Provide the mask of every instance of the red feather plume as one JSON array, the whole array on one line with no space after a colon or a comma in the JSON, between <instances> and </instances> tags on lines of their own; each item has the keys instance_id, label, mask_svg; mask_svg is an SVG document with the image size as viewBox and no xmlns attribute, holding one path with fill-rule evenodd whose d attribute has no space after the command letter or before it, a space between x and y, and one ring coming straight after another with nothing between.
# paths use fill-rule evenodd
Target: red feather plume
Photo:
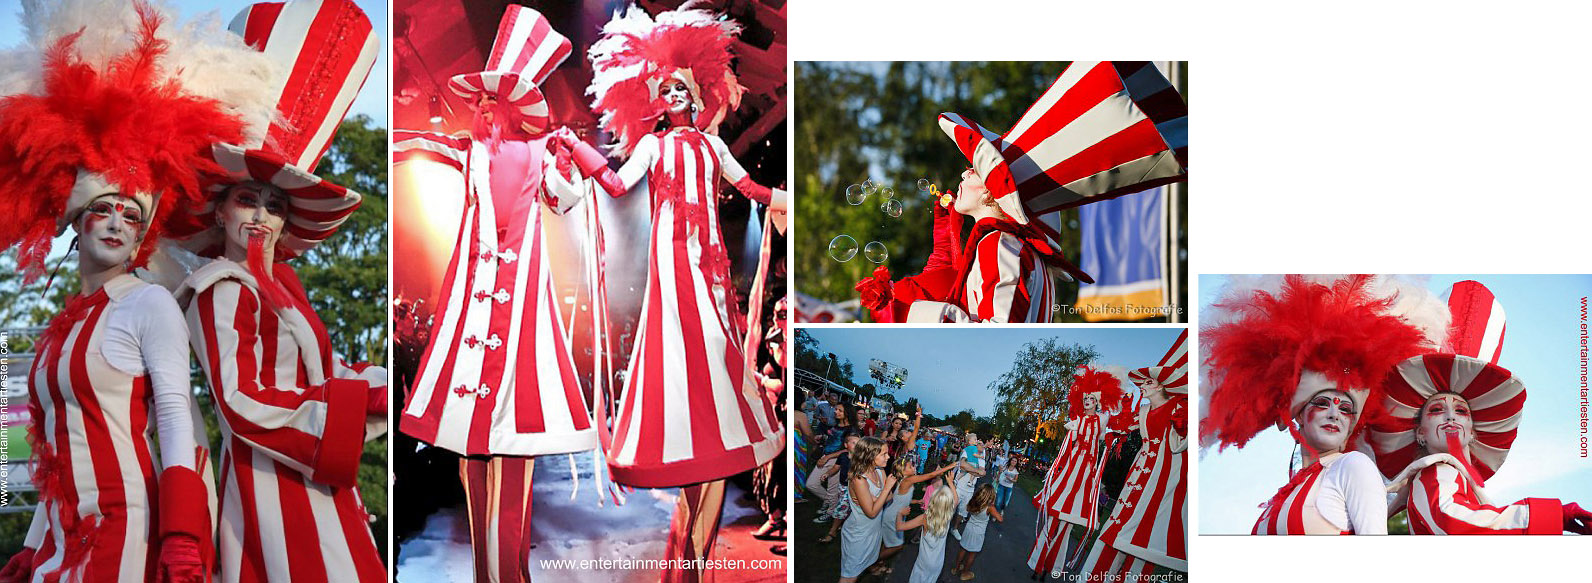
<instances>
[{"instance_id":1,"label":"red feather plume","mask_svg":"<svg viewBox=\"0 0 1592 583\"><path fill-rule=\"evenodd\" d=\"M81 33L60 38L45 51L42 94L17 94L0 99L0 217L0 249L19 245L19 265L30 278L40 274L59 218L78 209L65 209L79 167L101 175L123 192L155 192L159 200L155 216L134 259L135 266L148 259L164 224L180 215L172 210L205 200L197 178L201 173L222 171L207 154L212 142L234 142L242 138L242 120L225 112L219 102L187 95L175 80L162 78L159 65L168 47L156 34L164 20L145 2L136 3L140 24L136 45L100 70L80 60L74 46Z\"/></svg>"},{"instance_id":2,"label":"red feather plume","mask_svg":"<svg viewBox=\"0 0 1592 583\"><path fill-rule=\"evenodd\" d=\"M1236 318L1201 330L1201 346L1211 384L1207 415L1200 428L1202 441L1213 438L1224 448L1232 444L1241 447L1261 431L1292 418L1291 404L1302 371L1318 371L1341 386L1370 388L1370 394L1363 405L1356 432L1378 419L1381 409L1380 384L1398 362L1422 352L1423 334L1403 319L1388 312L1397 297L1377 297L1368 291L1372 275L1352 275L1327 284L1310 282L1301 276L1289 275L1278 292L1255 291L1250 296L1219 302L1216 307L1234 311Z\"/></svg>"},{"instance_id":3,"label":"red feather plume","mask_svg":"<svg viewBox=\"0 0 1592 583\"><path fill-rule=\"evenodd\" d=\"M1120 382L1116 376L1103 370L1094 369L1087 366L1080 368L1079 372L1075 377L1067 396L1069 406L1068 417L1073 418L1083 414L1083 407L1082 398L1085 393L1099 393L1099 410L1107 410L1117 405L1121 399L1122 393Z\"/></svg>"}]
</instances>

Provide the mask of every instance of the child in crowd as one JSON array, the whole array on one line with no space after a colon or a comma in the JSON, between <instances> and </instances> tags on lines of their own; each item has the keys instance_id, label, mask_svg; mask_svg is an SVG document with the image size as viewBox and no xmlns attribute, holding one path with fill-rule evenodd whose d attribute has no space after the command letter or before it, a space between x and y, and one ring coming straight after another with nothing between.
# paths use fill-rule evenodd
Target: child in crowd
<instances>
[{"instance_id":1,"label":"child in crowd","mask_svg":"<svg viewBox=\"0 0 1592 583\"><path fill-rule=\"evenodd\" d=\"M959 574L962 581L972 580L975 575L969 570L975 558L981 552L988 523L991 516L997 521L1003 522L1003 515L994 506L996 496L994 487L990 484L986 483L979 486L967 505L969 515L959 541L962 548L953 567L952 574Z\"/></svg>"}]
</instances>

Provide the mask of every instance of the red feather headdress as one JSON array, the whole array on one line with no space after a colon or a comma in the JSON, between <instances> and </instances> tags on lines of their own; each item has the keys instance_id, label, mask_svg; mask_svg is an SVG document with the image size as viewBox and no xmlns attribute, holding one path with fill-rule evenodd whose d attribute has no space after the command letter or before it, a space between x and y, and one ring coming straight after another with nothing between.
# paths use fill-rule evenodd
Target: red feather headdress
<instances>
[{"instance_id":1,"label":"red feather headdress","mask_svg":"<svg viewBox=\"0 0 1592 583\"><path fill-rule=\"evenodd\" d=\"M1421 288L1390 285L1379 276L1357 275L1313 281L1305 276L1285 275L1279 289L1231 289L1211 309L1214 323L1201 330L1201 345L1204 353L1206 416L1200 430L1202 442L1241 446L1269 426L1286 425L1311 395L1299 395L1300 376L1307 371L1320 373L1356 398L1359 412L1355 433L1380 416L1382 379L1401 361L1435 345L1428 333L1440 334L1447 321L1429 325L1421 320L1432 303L1419 296Z\"/></svg>"},{"instance_id":2,"label":"red feather headdress","mask_svg":"<svg viewBox=\"0 0 1592 583\"><path fill-rule=\"evenodd\" d=\"M1117 405L1121 401L1122 391L1120 380L1114 375L1106 371L1085 366L1080 368L1067 394L1069 408L1068 417L1073 418L1083 414L1083 405L1082 398L1085 394L1094 393L1099 395L1098 408L1103 411Z\"/></svg>"},{"instance_id":3,"label":"red feather headdress","mask_svg":"<svg viewBox=\"0 0 1592 583\"><path fill-rule=\"evenodd\" d=\"M82 55L78 44L85 31L59 36L42 49L42 85L37 92L0 97L0 217L0 248L19 247L19 265L30 279L40 274L53 237L63 231L89 201L70 197L81 170L98 175L121 193L153 193L156 206L142 244L134 256L135 267L149 258L164 224L176 215L171 209L201 202L205 197L198 182L199 173L222 171L208 155L211 144L242 139L242 122L214 100L192 95L162 70L169 44L156 36L165 19L145 1L135 2L138 27L130 31L132 46L98 67Z\"/></svg>"},{"instance_id":4,"label":"red feather headdress","mask_svg":"<svg viewBox=\"0 0 1592 583\"><path fill-rule=\"evenodd\" d=\"M673 78L685 81L690 88L697 109L696 128L712 134L730 111L736 108L745 89L739 83L731 67L731 47L741 26L706 10L677 10L660 13L655 19L638 7L632 6L617 14L603 28L602 37L587 51L593 66L593 78L585 93L594 97L593 111L600 114L600 125L615 136L616 142L610 149L626 158L641 137L652 131L666 111L656 89L663 80Z\"/></svg>"}]
</instances>

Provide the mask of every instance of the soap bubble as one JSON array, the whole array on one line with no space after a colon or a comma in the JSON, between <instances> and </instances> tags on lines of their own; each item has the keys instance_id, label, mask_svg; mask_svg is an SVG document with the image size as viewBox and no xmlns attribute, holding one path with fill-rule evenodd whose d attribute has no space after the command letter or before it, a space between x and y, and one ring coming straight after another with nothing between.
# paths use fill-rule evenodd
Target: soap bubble
<instances>
[{"instance_id":1,"label":"soap bubble","mask_svg":"<svg viewBox=\"0 0 1592 583\"><path fill-rule=\"evenodd\" d=\"M868 195L875 194L879 188L870 180L866 180L861 184L864 195Z\"/></svg>"},{"instance_id":2,"label":"soap bubble","mask_svg":"<svg viewBox=\"0 0 1592 583\"><path fill-rule=\"evenodd\" d=\"M918 179L916 184L919 191L925 191L929 190L930 185L930 181L925 178Z\"/></svg>"},{"instance_id":3,"label":"soap bubble","mask_svg":"<svg viewBox=\"0 0 1592 583\"><path fill-rule=\"evenodd\" d=\"M900 217L902 213L902 204L899 200L893 199L887 199L880 206L881 210L886 214L892 217Z\"/></svg>"},{"instance_id":4,"label":"soap bubble","mask_svg":"<svg viewBox=\"0 0 1592 583\"><path fill-rule=\"evenodd\" d=\"M865 257L870 261L877 264L885 262L888 258L888 251L884 244L878 241L870 241L864 248L863 252Z\"/></svg>"},{"instance_id":5,"label":"soap bubble","mask_svg":"<svg viewBox=\"0 0 1592 583\"><path fill-rule=\"evenodd\" d=\"M838 262L846 262L852 259L856 255L858 248L856 241L850 236L842 234L832 239L829 245L829 255Z\"/></svg>"},{"instance_id":6,"label":"soap bubble","mask_svg":"<svg viewBox=\"0 0 1592 583\"><path fill-rule=\"evenodd\" d=\"M880 196L885 199L893 199L895 195L895 192L892 187L885 186L880 188L879 193Z\"/></svg>"},{"instance_id":7,"label":"soap bubble","mask_svg":"<svg viewBox=\"0 0 1592 583\"><path fill-rule=\"evenodd\" d=\"M860 205L865 200L867 195L864 191L864 186L853 184L846 189L846 197L849 204L854 205Z\"/></svg>"}]
</instances>

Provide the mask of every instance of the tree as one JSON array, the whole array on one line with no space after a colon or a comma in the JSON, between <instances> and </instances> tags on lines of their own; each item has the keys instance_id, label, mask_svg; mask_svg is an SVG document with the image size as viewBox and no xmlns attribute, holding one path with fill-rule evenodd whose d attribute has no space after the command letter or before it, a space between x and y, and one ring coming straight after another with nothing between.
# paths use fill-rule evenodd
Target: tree
<instances>
[{"instance_id":1,"label":"tree","mask_svg":"<svg viewBox=\"0 0 1592 583\"><path fill-rule=\"evenodd\" d=\"M1043 421L1066 419L1066 396L1078 368L1094 361L1100 356L1093 346L1063 343L1060 339L1054 337L1027 343L1015 356L1011 369L990 383L989 388L998 394L997 412L1003 408L1014 408Z\"/></svg>"}]
</instances>

